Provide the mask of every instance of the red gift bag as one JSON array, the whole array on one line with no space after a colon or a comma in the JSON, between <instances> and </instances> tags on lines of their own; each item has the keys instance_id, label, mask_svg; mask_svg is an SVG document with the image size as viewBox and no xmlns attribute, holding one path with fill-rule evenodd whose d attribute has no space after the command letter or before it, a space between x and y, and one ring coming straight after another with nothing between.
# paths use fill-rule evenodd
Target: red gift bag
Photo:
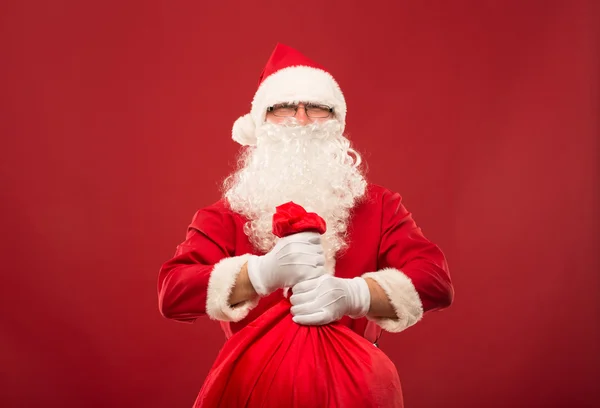
<instances>
[{"instance_id":1,"label":"red gift bag","mask_svg":"<svg viewBox=\"0 0 600 408\"><path fill-rule=\"evenodd\" d=\"M317 407L340 408L402 408L403 404L400 382L395 366L387 356L370 342L340 323L333 323L322 326L304 326L294 323L289 310L291 306L287 299L283 299L229 339L220 352L208 375L196 400L194 407L216 408L313 408ZM279 207L274 217L273 232L280 237L294 233L310 230L325 233L325 223L318 215L306 213L303 208L292 202Z\"/></svg>"}]
</instances>

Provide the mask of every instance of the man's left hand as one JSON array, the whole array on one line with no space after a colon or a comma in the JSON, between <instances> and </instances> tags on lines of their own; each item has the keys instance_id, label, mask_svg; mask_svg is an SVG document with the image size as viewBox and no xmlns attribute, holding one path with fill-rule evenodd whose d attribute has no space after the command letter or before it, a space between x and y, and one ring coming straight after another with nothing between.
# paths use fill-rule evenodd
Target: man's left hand
<instances>
[{"instance_id":1,"label":"man's left hand","mask_svg":"<svg viewBox=\"0 0 600 408\"><path fill-rule=\"evenodd\" d=\"M359 277L350 279L339 278L328 275L304 281L292 286L293 294L290 299L292 306L291 310L294 322L304 325L324 325L338 320L345 315L355 318L363 317L369 312L371 299L369 288L365 280Z\"/></svg>"}]
</instances>

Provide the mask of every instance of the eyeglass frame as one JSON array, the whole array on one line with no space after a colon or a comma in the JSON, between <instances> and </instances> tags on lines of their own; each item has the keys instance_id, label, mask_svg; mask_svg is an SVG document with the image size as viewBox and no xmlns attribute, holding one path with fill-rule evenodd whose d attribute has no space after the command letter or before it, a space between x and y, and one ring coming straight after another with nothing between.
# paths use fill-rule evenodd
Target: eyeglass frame
<instances>
[{"instance_id":1,"label":"eyeglass frame","mask_svg":"<svg viewBox=\"0 0 600 408\"><path fill-rule=\"evenodd\" d=\"M274 116L279 117L295 117L297 114L301 104L305 105L302 108L304 109L306 116L312 119L326 119L331 117L334 113L334 108L327 105L300 102L296 104L286 103L277 104L267 107L267 113L273 113ZM306 104L315 107L325 108L329 113L329 115L325 117L310 117L306 108ZM294 114L290 116L279 116L274 113L275 107L282 107L286 106L290 108L294 106Z\"/></svg>"}]
</instances>

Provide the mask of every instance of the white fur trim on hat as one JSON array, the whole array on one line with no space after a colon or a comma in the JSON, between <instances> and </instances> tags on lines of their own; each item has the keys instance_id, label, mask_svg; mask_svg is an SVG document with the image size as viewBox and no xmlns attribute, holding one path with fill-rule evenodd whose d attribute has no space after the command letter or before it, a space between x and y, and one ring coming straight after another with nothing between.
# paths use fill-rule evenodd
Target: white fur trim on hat
<instances>
[{"instance_id":1,"label":"white fur trim on hat","mask_svg":"<svg viewBox=\"0 0 600 408\"><path fill-rule=\"evenodd\" d=\"M206 311L208 316L213 319L223 321L231 321L236 322L241 320L246 317L250 310L254 308L258 303L258 299L247 301L242 304L232 308L229 302L230 295L243 265L247 262L249 255L247 254L235 257L225 258L215 265L210 275L207 292Z\"/></svg>"},{"instance_id":2,"label":"white fur trim on hat","mask_svg":"<svg viewBox=\"0 0 600 408\"><path fill-rule=\"evenodd\" d=\"M396 319L366 317L388 332L398 332L402 331L418 322L423 317L423 309L421 300L410 278L398 269L391 268L387 268L374 272L363 274L362 277L372 279L379 284L388 297L397 315Z\"/></svg>"},{"instance_id":3,"label":"white fur trim on hat","mask_svg":"<svg viewBox=\"0 0 600 408\"><path fill-rule=\"evenodd\" d=\"M255 133L256 127L252 118L250 114L246 114L237 119L234 123L232 130L232 136L233 140L242 145L247 146L245 145L252 146L256 145L256 137Z\"/></svg>"}]
</instances>

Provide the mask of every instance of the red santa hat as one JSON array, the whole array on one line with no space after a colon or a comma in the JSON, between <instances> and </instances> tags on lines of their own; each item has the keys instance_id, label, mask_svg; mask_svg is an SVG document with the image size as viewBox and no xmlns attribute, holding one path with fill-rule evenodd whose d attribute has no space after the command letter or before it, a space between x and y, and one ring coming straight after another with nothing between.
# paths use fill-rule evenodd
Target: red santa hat
<instances>
[{"instance_id":1,"label":"red santa hat","mask_svg":"<svg viewBox=\"0 0 600 408\"><path fill-rule=\"evenodd\" d=\"M266 65L259 79L258 89L253 99L250 113L238 118L233 125L232 134L233 140L243 145L256 146L256 128L264 124L267 108L275 104L290 102L310 102L326 105L333 108L335 117L342 125L342 131L345 125L346 109L345 99L337 82L322 66L312 61L293 48L282 44L277 44Z\"/></svg>"}]
</instances>

